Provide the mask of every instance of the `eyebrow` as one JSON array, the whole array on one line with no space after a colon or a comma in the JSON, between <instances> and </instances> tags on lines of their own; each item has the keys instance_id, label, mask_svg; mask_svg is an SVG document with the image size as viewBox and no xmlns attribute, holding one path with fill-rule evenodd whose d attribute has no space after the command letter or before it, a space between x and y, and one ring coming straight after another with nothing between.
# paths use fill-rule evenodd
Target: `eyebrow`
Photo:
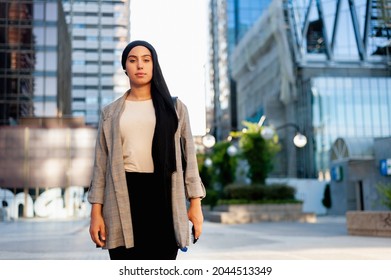
<instances>
[{"instance_id":1,"label":"eyebrow","mask_svg":"<svg viewBox=\"0 0 391 280\"><path fill-rule=\"evenodd\" d=\"M141 55L141 57L148 57L146 56L150 57L152 56L148 54L144 54L146 55ZM128 59L129 57L133 57L137 58L137 56L135 55L130 54L129 56L128 54Z\"/></svg>"}]
</instances>

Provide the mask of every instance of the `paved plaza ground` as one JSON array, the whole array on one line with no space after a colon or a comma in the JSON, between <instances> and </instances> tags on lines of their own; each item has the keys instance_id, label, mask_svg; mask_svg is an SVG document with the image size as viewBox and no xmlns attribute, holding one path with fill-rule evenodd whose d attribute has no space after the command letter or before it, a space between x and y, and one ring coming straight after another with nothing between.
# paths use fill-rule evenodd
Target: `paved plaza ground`
<instances>
[{"instance_id":1,"label":"paved plaza ground","mask_svg":"<svg viewBox=\"0 0 391 280\"><path fill-rule=\"evenodd\" d=\"M391 260L391 239L378 237L348 236L344 216L335 217L323 216L317 218L317 223L281 222L269 222L235 225L225 225L206 221L204 225L204 232L198 243L190 246L187 253L179 252L178 260L319 260ZM108 260L108 254L106 250L96 249L90 239L88 231L89 221L85 219L79 220L61 220L53 221L34 219L0 223L0 260Z\"/></svg>"}]
</instances>

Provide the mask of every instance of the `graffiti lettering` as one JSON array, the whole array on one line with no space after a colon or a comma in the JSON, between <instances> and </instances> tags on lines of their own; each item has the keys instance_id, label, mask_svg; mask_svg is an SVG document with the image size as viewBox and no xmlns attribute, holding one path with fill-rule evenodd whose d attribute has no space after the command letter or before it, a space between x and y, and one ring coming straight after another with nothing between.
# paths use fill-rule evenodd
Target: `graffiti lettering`
<instances>
[{"instance_id":1,"label":"graffiti lettering","mask_svg":"<svg viewBox=\"0 0 391 280\"><path fill-rule=\"evenodd\" d=\"M34 202L30 194L21 192L14 195L9 189L0 189L0 209L3 217L0 217L0 220L14 220L24 216L26 218L38 217L43 218L55 218L86 217L89 215L90 206L87 202L87 192L85 192L83 187L73 186L65 189L57 188L51 188L41 193ZM23 210L22 215L20 211L21 206Z\"/></svg>"}]
</instances>

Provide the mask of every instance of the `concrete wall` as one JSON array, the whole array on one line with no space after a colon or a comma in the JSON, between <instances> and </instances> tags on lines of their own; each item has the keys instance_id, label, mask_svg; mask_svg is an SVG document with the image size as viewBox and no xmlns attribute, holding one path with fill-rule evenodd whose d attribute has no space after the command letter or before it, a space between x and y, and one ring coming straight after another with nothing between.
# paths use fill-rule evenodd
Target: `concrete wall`
<instances>
[{"instance_id":1,"label":"concrete wall","mask_svg":"<svg viewBox=\"0 0 391 280\"><path fill-rule=\"evenodd\" d=\"M267 184L281 183L286 184L295 188L296 190L296 199L303 200L303 212L312 212L318 215L323 215L327 214L327 209L323 206L322 201L324 195L324 191L327 181L321 181L314 179L308 179L286 178L268 178L266 181Z\"/></svg>"}]
</instances>

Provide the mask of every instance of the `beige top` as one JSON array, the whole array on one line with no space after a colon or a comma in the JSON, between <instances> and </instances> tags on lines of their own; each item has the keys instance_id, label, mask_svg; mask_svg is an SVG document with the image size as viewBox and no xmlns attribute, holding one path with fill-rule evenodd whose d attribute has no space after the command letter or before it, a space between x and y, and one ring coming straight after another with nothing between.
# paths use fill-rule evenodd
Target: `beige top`
<instances>
[{"instance_id":1,"label":"beige top","mask_svg":"<svg viewBox=\"0 0 391 280\"><path fill-rule=\"evenodd\" d=\"M154 168L152 156L152 143L156 121L156 118L152 99L148 100L142 101L130 101L126 100L125 107L120 119L120 129L123 151L123 157L125 170L128 172L137 172L152 173L154 172Z\"/></svg>"}]
</instances>

